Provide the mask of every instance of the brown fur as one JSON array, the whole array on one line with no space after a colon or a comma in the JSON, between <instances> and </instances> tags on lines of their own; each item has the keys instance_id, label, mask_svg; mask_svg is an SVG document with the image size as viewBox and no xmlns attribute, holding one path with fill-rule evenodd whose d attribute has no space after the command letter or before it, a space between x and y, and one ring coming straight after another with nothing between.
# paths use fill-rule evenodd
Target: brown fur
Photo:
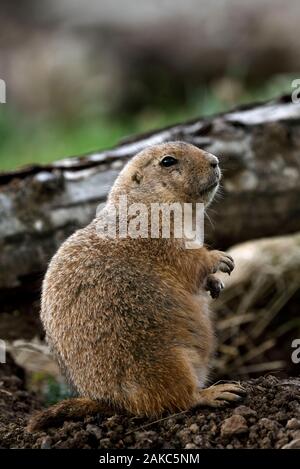
<instances>
[{"instance_id":1,"label":"brown fur","mask_svg":"<svg viewBox=\"0 0 300 469\"><path fill-rule=\"evenodd\" d=\"M120 409L136 415L158 416L164 411L178 411L200 404L219 405L227 400L238 399L242 389L234 385L215 386L201 391L206 381L214 346L214 336L205 287L206 278L219 269L230 273L233 267L232 260L223 253L203 248L188 250L177 239L105 239L98 236L96 229L99 216L90 225L71 236L61 247L52 260L44 280L41 315L48 341L82 399L63 402L32 418L29 428L33 430L90 412L102 412L104 408ZM205 188L220 178L220 170L214 166L217 158L183 141L152 146L141 152L128 163L115 182L108 199L108 204L116 203L120 195L126 194L129 202L204 202L207 206L214 194L213 190L205 193ZM165 155L173 155L179 160L179 164L165 169L158 164Z\"/></svg>"}]
</instances>

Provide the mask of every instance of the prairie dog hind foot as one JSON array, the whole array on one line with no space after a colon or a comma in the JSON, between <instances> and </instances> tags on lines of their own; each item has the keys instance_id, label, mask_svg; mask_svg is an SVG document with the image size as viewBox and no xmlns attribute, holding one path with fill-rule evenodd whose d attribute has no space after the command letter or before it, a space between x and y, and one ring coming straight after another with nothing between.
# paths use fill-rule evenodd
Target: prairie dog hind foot
<instances>
[{"instance_id":1,"label":"prairie dog hind foot","mask_svg":"<svg viewBox=\"0 0 300 469\"><path fill-rule=\"evenodd\" d=\"M214 407L212 408L222 407L234 402L242 400L246 396L246 391L244 387L238 384L234 383L225 383L223 384L219 384L213 385L205 389L199 390L196 396L196 401L193 408L203 406Z\"/></svg>"}]
</instances>

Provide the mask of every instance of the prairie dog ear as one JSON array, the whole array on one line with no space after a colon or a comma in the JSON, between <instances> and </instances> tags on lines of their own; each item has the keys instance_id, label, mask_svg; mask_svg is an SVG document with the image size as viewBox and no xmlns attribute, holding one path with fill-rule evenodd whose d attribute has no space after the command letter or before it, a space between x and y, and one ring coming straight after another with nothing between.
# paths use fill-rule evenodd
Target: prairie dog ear
<instances>
[{"instance_id":1,"label":"prairie dog ear","mask_svg":"<svg viewBox=\"0 0 300 469\"><path fill-rule=\"evenodd\" d=\"M136 171L132 176L132 181L137 182L135 183L140 184L140 182L141 182L143 178L142 174L138 171Z\"/></svg>"}]
</instances>

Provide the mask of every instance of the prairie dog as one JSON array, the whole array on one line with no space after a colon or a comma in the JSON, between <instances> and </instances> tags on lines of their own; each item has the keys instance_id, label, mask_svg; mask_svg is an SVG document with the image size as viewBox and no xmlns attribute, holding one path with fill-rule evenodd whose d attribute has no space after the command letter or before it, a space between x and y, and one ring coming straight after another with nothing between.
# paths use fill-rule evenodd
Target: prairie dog
<instances>
[{"instance_id":1,"label":"prairie dog","mask_svg":"<svg viewBox=\"0 0 300 469\"><path fill-rule=\"evenodd\" d=\"M222 287L213 275L218 270L230 273L234 266L233 259L221 251L209 251L203 246L197 249L186 249L182 239L144 238L108 238L98 235L97 224L102 211L88 226L78 231L66 240L52 259L43 284L41 316L47 339L62 368L80 397L64 401L34 416L29 424L31 430L58 423L67 418L79 417L88 413L122 411L130 414L157 417L165 411L174 412L200 405L218 406L241 399L244 389L236 384L220 384L205 388L215 342L206 289L216 297ZM182 142L170 142L149 147L136 155L123 169L113 185L104 211L119 201L120 197L126 195L128 203L139 202L146 204L157 202L203 203L207 207L217 190L221 174L216 157L192 145Z\"/></svg>"}]
</instances>

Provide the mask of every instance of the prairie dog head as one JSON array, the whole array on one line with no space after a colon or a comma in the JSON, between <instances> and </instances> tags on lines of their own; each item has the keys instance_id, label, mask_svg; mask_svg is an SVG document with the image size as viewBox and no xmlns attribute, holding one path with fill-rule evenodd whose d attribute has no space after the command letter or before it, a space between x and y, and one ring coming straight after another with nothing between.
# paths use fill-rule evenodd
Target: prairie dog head
<instances>
[{"instance_id":1,"label":"prairie dog head","mask_svg":"<svg viewBox=\"0 0 300 469\"><path fill-rule=\"evenodd\" d=\"M139 153L123 168L110 193L109 200L115 202L120 195L126 195L131 202L156 202L167 203L178 202L183 203L193 202L204 203L205 207L211 202L218 188L221 175L217 157L190 144L178 141L150 146Z\"/></svg>"}]
</instances>

